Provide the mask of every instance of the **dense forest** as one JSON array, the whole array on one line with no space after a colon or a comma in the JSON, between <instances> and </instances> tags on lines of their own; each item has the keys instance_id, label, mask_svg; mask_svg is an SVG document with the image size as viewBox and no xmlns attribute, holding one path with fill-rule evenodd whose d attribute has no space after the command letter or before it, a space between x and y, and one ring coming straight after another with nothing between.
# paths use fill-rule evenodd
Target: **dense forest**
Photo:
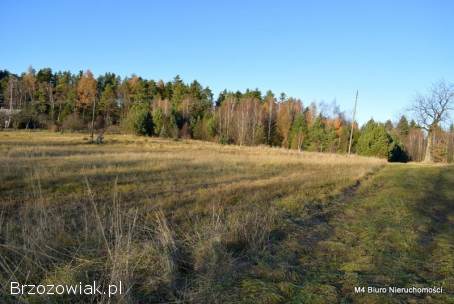
<instances>
[{"instance_id":1,"label":"dense forest","mask_svg":"<svg viewBox=\"0 0 454 304\"><path fill-rule=\"evenodd\" d=\"M356 122L352 123L336 104L315 103L305 104L300 100L282 93L277 96L270 91L264 93L256 89L243 92L223 90L216 99L211 90L196 81L187 84L178 76L169 82L150 80L134 75L123 79L114 73L107 73L96 78L89 70L75 74L67 71L54 73L49 67L36 71L30 66L27 72L17 75L5 70L0 71L0 128L32 129L41 128L64 132L70 131L94 130L97 134L122 132L173 138L189 138L219 142L224 144L280 146L285 148L320 152L347 153L352 125L353 129L352 151L357 154L385 158L391 161L421 161L424 157L427 139L424 130L414 121L402 116L398 122L387 121L383 123L370 120L360 128ZM452 162L454 154L454 127L447 128L438 127L433 132L432 154L435 162Z\"/></svg>"}]
</instances>

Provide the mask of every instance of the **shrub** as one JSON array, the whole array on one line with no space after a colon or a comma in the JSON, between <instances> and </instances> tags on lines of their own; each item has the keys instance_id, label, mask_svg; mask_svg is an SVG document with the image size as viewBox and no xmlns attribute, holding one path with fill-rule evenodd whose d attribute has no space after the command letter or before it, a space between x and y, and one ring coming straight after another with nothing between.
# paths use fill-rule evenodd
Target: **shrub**
<instances>
[{"instance_id":1,"label":"shrub","mask_svg":"<svg viewBox=\"0 0 454 304\"><path fill-rule=\"evenodd\" d=\"M169 114L164 113L161 108L154 108L152 118L153 116L154 130L155 134L161 136L159 137L177 138L179 135L178 121L181 125L182 131L180 132L182 137L186 137L190 136L190 131L188 126L183 126L186 124L176 112L172 110Z\"/></svg>"},{"instance_id":2,"label":"shrub","mask_svg":"<svg viewBox=\"0 0 454 304\"><path fill-rule=\"evenodd\" d=\"M357 144L357 150L358 154L366 156L374 156L387 159L388 161L395 162L404 162L408 161L408 156L403 146L396 137L391 136L387 131L384 124L370 120L363 128Z\"/></svg>"},{"instance_id":3,"label":"shrub","mask_svg":"<svg viewBox=\"0 0 454 304\"><path fill-rule=\"evenodd\" d=\"M121 126L122 130L128 133L131 133L139 135L146 135L151 136L153 133L153 120L148 108L148 106L144 104L135 105L130 108L128 114L122 122Z\"/></svg>"},{"instance_id":4,"label":"shrub","mask_svg":"<svg viewBox=\"0 0 454 304\"><path fill-rule=\"evenodd\" d=\"M30 108L26 108L14 114L13 115L12 120L12 124L13 128L18 129L29 129L42 128L46 128L48 123L47 116L44 114L39 114L34 111Z\"/></svg>"},{"instance_id":5,"label":"shrub","mask_svg":"<svg viewBox=\"0 0 454 304\"><path fill-rule=\"evenodd\" d=\"M8 116L5 114L1 112L0 113L0 130L4 128L5 127L5 123L8 119Z\"/></svg>"},{"instance_id":6,"label":"shrub","mask_svg":"<svg viewBox=\"0 0 454 304\"><path fill-rule=\"evenodd\" d=\"M78 114L74 113L65 117L62 123L62 130L77 131L83 130L86 129L86 126Z\"/></svg>"},{"instance_id":7,"label":"shrub","mask_svg":"<svg viewBox=\"0 0 454 304\"><path fill-rule=\"evenodd\" d=\"M95 120L94 123L94 129L96 130L100 130L105 128L106 126L105 120L103 116L102 115L98 115Z\"/></svg>"},{"instance_id":8,"label":"shrub","mask_svg":"<svg viewBox=\"0 0 454 304\"><path fill-rule=\"evenodd\" d=\"M121 133L121 129L119 125L109 125L106 129L105 133L110 134L119 134Z\"/></svg>"},{"instance_id":9,"label":"shrub","mask_svg":"<svg viewBox=\"0 0 454 304\"><path fill-rule=\"evenodd\" d=\"M388 160L388 161L393 162L406 162L410 159L409 158L407 151L406 151L404 146L397 138L393 137L391 137L391 141L389 145Z\"/></svg>"},{"instance_id":10,"label":"shrub","mask_svg":"<svg viewBox=\"0 0 454 304\"><path fill-rule=\"evenodd\" d=\"M358 154L366 156L374 156L382 158L388 158L388 151L389 137L383 124L378 123L372 120L370 120L363 128L357 144L357 150Z\"/></svg>"},{"instance_id":11,"label":"shrub","mask_svg":"<svg viewBox=\"0 0 454 304\"><path fill-rule=\"evenodd\" d=\"M208 140L209 138L209 136L206 121L203 119L196 119L192 124L192 129L193 137L196 139L204 140Z\"/></svg>"},{"instance_id":12,"label":"shrub","mask_svg":"<svg viewBox=\"0 0 454 304\"><path fill-rule=\"evenodd\" d=\"M164 114L161 108L156 108L153 112L152 118L153 116L154 130L155 134L160 134L162 128L164 123Z\"/></svg>"},{"instance_id":13,"label":"shrub","mask_svg":"<svg viewBox=\"0 0 454 304\"><path fill-rule=\"evenodd\" d=\"M216 135L217 129L216 131L217 123L213 115L209 114L208 114L201 118L193 119L191 122L192 131L194 139L208 140L212 140Z\"/></svg>"}]
</instances>

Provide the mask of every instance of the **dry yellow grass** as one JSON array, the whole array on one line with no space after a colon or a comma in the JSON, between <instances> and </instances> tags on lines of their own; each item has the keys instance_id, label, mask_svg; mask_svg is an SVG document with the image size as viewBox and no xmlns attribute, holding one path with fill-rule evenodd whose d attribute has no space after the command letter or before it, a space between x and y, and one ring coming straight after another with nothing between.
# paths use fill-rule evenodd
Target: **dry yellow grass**
<instances>
[{"instance_id":1,"label":"dry yellow grass","mask_svg":"<svg viewBox=\"0 0 454 304\"><path fill-rule=\"evenodd\" d=\"M67 203L81 195L84 185L84 176L93 184L98 197L109 194L114 181L118 176L118 188L122 196L132 203L144 203L156 206L176 208L189 203L204 204L215 201L225 204L233 203L239 200L246 201L251 199L257 201L278 198L303 190L309 192L315 188L320 188L320 195L327 191L323 188L328 185L331 190L338 190L372 170L385 163L381 160L355 156L349 157L341 155L303 152L274 148L227 146L190 140L176 141L120 135L107 136L106 144L100 145L88 145L82 134L63 134L40 132L2 132L0 136L1 193L3 203L21 203L27 201L30 179L39 179L44 196L51 203ZM307 199L311 199L314 194L307 194Z\"/></svg>"},{"instance_id":2,"label":"dry yellow grass","mask_svg":"<svg viewBox=\"0 0 454 304\"><path fill-rule=\"evenodd\" d=\"M144 301L151 302L182 300L196 303L201 302L238 301L246 287L255 286L247 280L248 275L262 271L272 274L280 271L251 265L261 265L261 259L279 250L291 252L292 243L297 236L292 221L313 217L325 204L366 175L384 166L384 160L362 157L292 151L278 148L228 146L190 140L178 141L121 135L107 135L104 145L87 144L87 137L82 134L63 134L44 132L0 132L0 179L1 221L0 239L4 239L4 246L0 248L6 258L0 261L0 281L9 280L12 276L42 281L78 279L84 273L106 282L121 280L131 288L124 302ZM36 270L30 277L29 269Z\"/></svg>"}]
</instances>

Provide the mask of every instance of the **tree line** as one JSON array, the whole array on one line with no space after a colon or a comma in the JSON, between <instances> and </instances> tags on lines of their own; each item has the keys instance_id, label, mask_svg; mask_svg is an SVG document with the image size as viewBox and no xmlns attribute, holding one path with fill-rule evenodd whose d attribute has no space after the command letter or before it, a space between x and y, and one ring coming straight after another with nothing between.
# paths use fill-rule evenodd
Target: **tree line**
<instances>
[{"instance_id":1,"label":"tree line","mask_svg":"<svg viewBox=\"0 0 454 304\"><path fill-rule=\"evenodd\" d=\"M360 128L356 122L352 123L336 104L312 103L305 106L301 100L282 93L277 96L271 91L263 93L257 89L243 91L222 91L215 100L211 90L196 81L187 84L178 76L168 82L145 79L136 75L122 78L112 72L96 77L89 70L75 74L68 71L53 72L49 67L37 71L30 67L27 72L17 75L5 70L0 72L0 88L1 128L45 128L57 131L71 131L94 130L98 132L122 132L173 138L189 138L219 142L225 144L250 145L267 145L309 151L340 153L347 153L350 133L353 128L352 151L358 154L386 158L391 161L423 160L426 152L427 136L421 124L404 116L394 125L391 121L382 123L371 120ZM433 127L431 149L435 161L449 162L453 160L454 132L452 127L446 130L437 125Z\"/></svg>"}]
</instances>

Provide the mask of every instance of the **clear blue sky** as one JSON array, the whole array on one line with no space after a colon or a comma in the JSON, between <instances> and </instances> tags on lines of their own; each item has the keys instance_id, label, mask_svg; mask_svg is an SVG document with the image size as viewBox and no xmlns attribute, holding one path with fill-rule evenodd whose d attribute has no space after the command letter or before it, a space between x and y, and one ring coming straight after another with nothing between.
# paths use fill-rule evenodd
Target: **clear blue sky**
<instances>
[{"instance_id":1,"label":"clear blue sky","mask_svg":"<svg viewBox=\"0 0 454 304\"><path fill-rule=\"evenodd\" d=\"M423 91L432 83L442 78L454 82L454 1L258 1L38 1L0 0L1 19L0 68L17 73L25 71L30 64L35 68L50 67L54 70L70 70L74 72L90 69L96 74L111 71L123 76L134 73L147 78L170 80L178 73L187 81L195 79L208 86L216 93L225 88L233 90L249 88L270 89L277 94L283 91L292 96L301 98L305 104L314 101L332 102L335 98L343 110L351 112L355 90L359 88L359 121L363 122L371 117L379 120L396 119L403 111L417 91Z\"/></svg>"}]
</instances>

